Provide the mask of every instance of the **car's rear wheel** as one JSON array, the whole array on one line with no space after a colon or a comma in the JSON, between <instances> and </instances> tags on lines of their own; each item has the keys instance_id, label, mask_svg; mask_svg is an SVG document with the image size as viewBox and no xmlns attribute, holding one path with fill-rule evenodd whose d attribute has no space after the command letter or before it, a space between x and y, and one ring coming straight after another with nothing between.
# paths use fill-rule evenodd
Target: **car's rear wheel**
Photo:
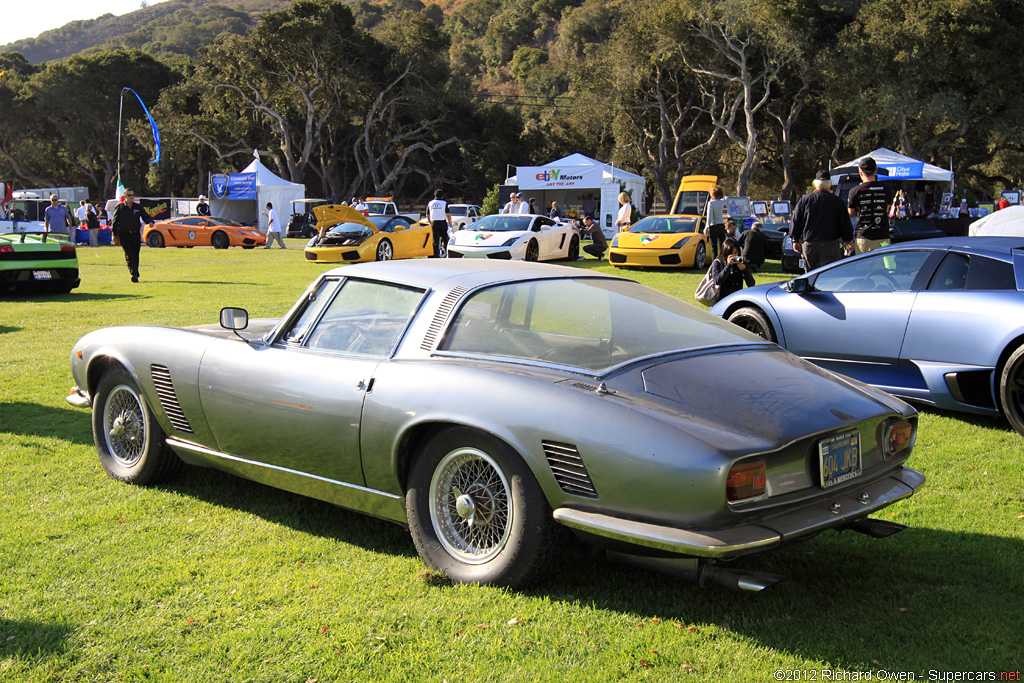
<instances>
[{"instance_id":1,"label":"car's rear wheel","mask_svg":"<svg viewBox=\"0 0 1024 683\"><path fill-rule=\"evenodd\" d=\"M156 420L136 382L124 368L116 366L102 377L93 398L92 420L94 440L101 463L110 477L120 481L142 485L153 484L167 479L180 468L181 461L164 443L165 434Z\"/></svg>"},{"instance_id":2,"label":"car's rear wheel","mask_svg":"<svg viewBox=\"0 0 1024 683\"><path fill-rule=\"evenodd\" d=\"M573 235L568 249L567 258L570 261L574 261L578 260L580 252L580 241L578 235Z\"/></svg>"},{"instance_id":3,"label":"car's rear wheel","mask_svg":"<svg viewBox=\"0 0 1024 683\"><path fill-rule=\"evenodd\" d=\"M517 588L527 585L540 576L558 548L552 537L557 533L550 508L531 471L519 455L505 443L488 434L463 427L450 427L432 437L412 465L406 497L407 515L412 536L420 556L426 564L459 583L479 583Z\"/></svg>"},{"instance_id":4,"label":"car's rear wheel","mask_svg":"<svg viewBox=\"0 0 1024 683\"><path fill-rule=\"evenodd\" d=\"M230 245L228 236L222 231L216 231L211 237L211 245L216 249L227 249Z\"/></svg>"},{"instance_id":5,"label":"car's rear wheel","mask_svg":"<svg viewBox=\"0 0 1024 683\"><path fill-rule=\"evenodd\" d=\"M703 241L698 244L698 245L695 251L694 262L693 267L698 270L706 268L706 247Z\"/></svg>"},{"instance_id":6,"label":"car's rear wheel","mask_svg":"<svg viewBox=\"0 0 1024 683\"><path fill-rule=\"evenodd\" d=\"M376 261L388 261L393 259L393 248L391 242L386 239L382 239L378 244L376 251Z\"/></svg>"},{"instance_id":7,"label":"car's rear wheel","mask_svg":"<svg viewBox=\"0 0 1024 683\"><path fill-rule=\"evenodd\" d=\"M539 260L539 248L538 243L534 240L530 240L526 248L525 256L525 260L535 262Z\"/></svg>"},{"instance_id":8,"label":"car's rear wheel","mask_svg":"<svg viewBox=\"0 0 1024 683\"><path fill-rule=\"evenodd\" d=\"M1008 359L1000 375L999 390L1000 405L1004 414L1011 425L1018 433L1024 435L1024 345L1014 351Z\"/></svg>"},{"instance_id":9,"label":"car's rear wheel","mask_svg":"<svg viewBox=\"0 0 1024 683\"><path fill-rule=\"evenodd\" d=\"M778 342L773 327L763 311L755 307L743 307L735 310L728 316L728 320L746 330L771 342Z\"/></svg>"},{"instance_id":10,"label":"car's rear wheel","mask_svg":"<svg viewBox=\"0 0 1024 683\"><path fill-rule=\"evenodd\" d=\"M163 248L165 245L165 241L163 235L159 232L154 230L149 233L146 239L147 245L152 248Z\"/></svg>"}]
</instances>

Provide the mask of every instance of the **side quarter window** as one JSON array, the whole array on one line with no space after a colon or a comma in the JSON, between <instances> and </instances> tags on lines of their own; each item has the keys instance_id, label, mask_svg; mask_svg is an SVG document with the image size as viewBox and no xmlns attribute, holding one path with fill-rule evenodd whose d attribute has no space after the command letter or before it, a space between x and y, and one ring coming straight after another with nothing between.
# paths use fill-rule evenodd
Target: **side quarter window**
<instances>
[{"instance_id":1,"label":"side quarter window","mask_svg":"<svg viewBox=\"0 0 1024 683\"><path fill-rule=\"evenodd\" d=\"M1012 263L1002 261L982 256L975 255L970 257L970 267L967 274L967 290L1016 290L1016 280Z\"/></svg>"},{"instance_id":2,"label":"side quarter window","mask_svg":"<svg viewBox=\"0 0 1024 683\"><path fill-rule=\"evenodd\" d=\"M318 289L307 295L307 301L305 307L283 337L284 341L291 343L300 343L308 330L339 285L341 280L331 279L322 281Z\"/></svg>"}]
</instances>

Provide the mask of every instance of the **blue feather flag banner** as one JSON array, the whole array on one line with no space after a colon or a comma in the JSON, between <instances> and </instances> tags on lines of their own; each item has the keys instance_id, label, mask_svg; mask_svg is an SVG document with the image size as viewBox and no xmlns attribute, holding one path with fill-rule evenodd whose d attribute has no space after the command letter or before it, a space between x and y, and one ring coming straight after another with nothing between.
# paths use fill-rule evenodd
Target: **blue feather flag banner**
<instances>
[{"instance_id":1,"label":"blue feather flag banner","mask_svg":"<svg viewBox=\"0 0 1024 683\"><path fill-rule=\"evenodd\" d=\"M155 156L151 163L151 164L155 164L160 160L161 152L161 142L158 128L149 111L139 95L132 89L126 86L124 90L128 91L135 95L139 102L151 125L155 144Z\"/></svg>"}]
</instances>

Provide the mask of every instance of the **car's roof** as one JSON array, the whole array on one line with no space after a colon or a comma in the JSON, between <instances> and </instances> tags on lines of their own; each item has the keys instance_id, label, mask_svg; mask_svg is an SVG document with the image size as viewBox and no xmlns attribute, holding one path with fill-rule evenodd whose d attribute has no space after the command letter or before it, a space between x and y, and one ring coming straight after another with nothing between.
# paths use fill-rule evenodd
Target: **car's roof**
<instances>
[{"instance_id":1,"label":"car's roof","mask_svg":"<svg viewBox=\"0 0 1024 683\"><path fill-rule=\"evenodd\" d=\"M960 249L977 253L985 252L1006 254L1015 249L1024 250L1024 238L1001 236L963 236L959 237L949 237L935 238L902 243L885 247L886 250L900 249L904 250L925 248L936 249Z\"/></svg>"},{"instance_id":2,"label":"car's roof","mask_svg":"<svg viewBox=\"0 0 1024 683\"><path fill-rule=\"evenodd\" d=\"M582 269L548 264L514 261L479 259L405 259L392 261L363 263L344 266L329 271L324 275L337 275L385 280L416 287L444 290L460 287L472 288L485 285L533 279L590 277L607 279L616 277Z\"/></svg>"}]
</instances>

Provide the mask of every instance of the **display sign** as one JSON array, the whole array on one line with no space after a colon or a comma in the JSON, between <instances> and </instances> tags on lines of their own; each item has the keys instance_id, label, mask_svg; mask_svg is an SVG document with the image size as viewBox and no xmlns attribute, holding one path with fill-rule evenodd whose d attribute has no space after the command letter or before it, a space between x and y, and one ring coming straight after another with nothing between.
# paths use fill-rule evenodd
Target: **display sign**
<instances>
[{"instance_id":1,"label":"display sign","mask_svg":"<svg viewBox=\"0 0 1024 683\"><path fill-rule=\"evenodd\" d=\"M517 181L520 189L529 190L567 188L597 188L603 185L603 168L594 166L574 166L551 165L542 167L528 166L517 166Z\"/></svg>"},{"instance_id":2,"label":"display sign","mask_svg":"<svg viewBox=\"0 0 1024 683\"><path fill-rule=\"evenodd\" d=\"M1005 190L1001 192L1001 198L1006 200L1012 205L1017 205L1021 204L1021 190Z\"/></svg>"},{"instance_id":3,"label":"display sign","mask_svg":"<svg viewBox=\"0 0 1024 683\"><path fill-rule=\"evenodd\" d=\"M919 179L923 178L924 162L911 162L913 163L889 164L878 164L879 167L887 170L889 179Z\"/></svg>"},{"instance_id":4,"label":"display sign","mask_svg":"<svg viewBox=\"0 0 1024 683\"><path fill-rule=\"evenodd\" d=\"M789 200L772 201L772 215L779 216L787 217L791 215L791 206Z\"/></svg>"},{"instance_id":5,"label":"display sign","mask_svg":"<svg viewBox=\"0 0 1024 683\"><path fill-rule=\"evenodd\" d=\"M219 174L211 176L211 192L214 198L221 199L226 198L228 190L228 176L223 174Z\"/></svg>"},{"instance_id":6,"label":"display sign","mask_svg":"<svg viewBox=\"0 0 1024 683\"><path fill-rule=\"evenodd\" d=\"M742 218L744 219L752 216L752 210L750 198L746 196L741 197L737 196L725 196L726 210L729 217L733 219Z\"/></svg>"},{"instance_id":7,"label":"display sign","mask_svg":"<svg viewBox=\"0 0 1024 683\"><path fill-rule=\"evenodd\" d=\"M228 175L228 189L226 198L236 200L257 200L256 173L252 173L233 173Z\"/></svg>"},{"instance_id":8,"label":"display sign","mask_svg":"<svg viewBox=\"0 0 1024 683\"><path fill-rule=\"evenodd\" d=\"M751 204L752 210L754 215L758 217L763 217L768 215L768 203L764 201L753 201Z\"/></svg>"}]
</instances>

